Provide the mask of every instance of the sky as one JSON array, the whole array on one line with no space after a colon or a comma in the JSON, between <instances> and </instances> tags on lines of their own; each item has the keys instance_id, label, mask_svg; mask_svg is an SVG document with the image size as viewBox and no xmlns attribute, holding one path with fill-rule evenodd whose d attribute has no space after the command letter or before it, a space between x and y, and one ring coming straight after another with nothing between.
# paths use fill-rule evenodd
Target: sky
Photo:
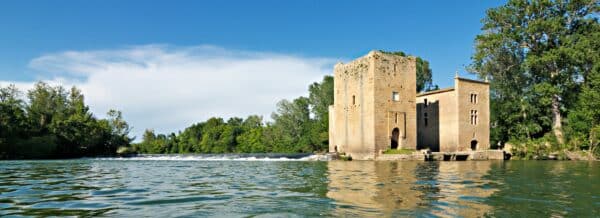
<instances>
[{"instance_id":1,"label":"sky","mask_svg":"<svg viewBox=\"0 0 600 218\"><path fill-rule=\"evenodd\" d=\"M195 123L213 116L228 118L234 116L243 117L253 114L262 115L268 121L277 101L306 95L309 84L331 74L335 63L348 61L364 55L373 50L401 51L427 59L433 71L433 82L441 87L452 86L454 73L459 70L461 76L475 78L463 69L471 63L475 36L481 32L481 21L487 9L500 6L505 1L325 1L321 0L291 1L230 1L142 1L128 0L52 1L7 0L0 2L0 86L15 84L24 91L30 88L37 81L45 81L53 85L76 86L82 90L93 113L102 119L109 109L121 110L125 118L134 128L132 134L139 137L146 128L163 133L175 132Z\"/></svg>"}]
</instances>

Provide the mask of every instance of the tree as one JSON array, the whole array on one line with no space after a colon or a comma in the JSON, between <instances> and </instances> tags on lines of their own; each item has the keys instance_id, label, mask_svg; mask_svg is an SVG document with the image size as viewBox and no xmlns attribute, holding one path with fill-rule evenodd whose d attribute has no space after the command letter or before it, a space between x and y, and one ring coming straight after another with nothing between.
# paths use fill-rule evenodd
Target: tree
<instances>
[{"instance_id":1,"label":"tree","mask_svg":"<svg viewBox=\"0 0 600 218\"><path fill-rule=\"evenodd\" d=\"M578 138L585 139L589 142L586 146L582 144L582 147L587 147L591 150L597 144L600 131L600 100L600 59L599 54L597 54L595 63L590 74L588 74L583 85L582 86L575 109L568 116L569 125L571 132L570 134L572 138Z\"/></svg>"},{"instance_id":2,"label":"tree","mask_svg":"<svg viewBox=\"0 0 600 218\"><path fill-rule=\"evenodd\" d=\"M253 115L248 117L243 121L242 128L242 133L235 139L238 143L235 151L239 153L261 153L268 152L264 144L263 139L263 125L262 116Z\"/></svg>"},{"instance_id":3,"label":"tree","mask_svg":"<svg viewBox=\"0 0 600 218\"><path fill-rule=\"evenodd\" d=\"M26 115L23 109L25 103L20 99L21 93L14 85L10 85L7 87L0 87L0 159L4 156L14 152L14 148L10 145L14 144L16 139L26 136L26 129L28 128Z\"/></svg>"},{"instance_id":4,"label":"tree","mask_svg":"<svg viewBox=\"0 0 600 218\"><path fill-rule=\"evenodd\" d=\"M29 99L29 104L27 108L27 112L33 132L31 133L41 135L49 133L54 128L51 124L53 119L62 119L66 116L67 98L67 94L63 87L52 87L47 84L42 82L37 82L32 90L28 91L27 95Z\"/></svg>"},{"instance_id":5,"label":"tree","mask_svg":"<svg viewBox=\"0 0 600 218\"><path fill-rule=\"evenodd\" d=\"M491 122L502 125L523 125L527 137L531 137L531 132L544 133L550 129L560 145L564 143L563 130L563 115L575 102L577 90L581 82L580 78L584 78L590 71L579 61L583 57L599 51L591 50L589 46L581 45L585 41L597 41L597 29L589 27L598 25L597 15L599 6L597 0L575 0L547 1L509 0L506 5L488 10L483 21L482 33L476 37L476 50L470 70L483 78L489 78L492 85L492 113L498 113ZM513 136L523 134L521 130L511 134L514 127L501 126ZM531 114L530 109L539 109ZM508 114L501 111L509 110ZM515 119L519 122L511 122Z\"/></svg>"},{"instance_id":6,"label":"tree","mask_svg":"<svg viewBox=\"0 0 600 218\"><path fill-rule=\"evenodd\" d=\"M334 78L331 76L324 76L322 81L319 83L315 82L309 86L309 102L312 114L315 115L309 133L311 140L311 144L315 146L313 150L325 150L328 145L329 136L328 132L329 120L329 106L333 105L334 95Z\"/></svg>"},{"instance_id":7,"label":"tree","mask_svg":"<svg viewBox=\"0 0 600 218\"><path fill-rule=\"evenodd\" d=\"M4 88L0 87L0 158L59 158L114 154L118 145L128 146L131 140L127 135L130 129L128 125L122 118L120 112L113 111L109 113L110 120L97 120L84 102L84 97L81 91L75 87L67 90L60 86L51 86L39 81L27 94L28 102L22 100L20 91L13 85Z\"/></svg>"},{"instance_id":8,"label":"tree","mask_svg":"<svg viewBox=\"0 0 600 218\"><path fill-rule=\"evenodd\" d=\"M311 122L310 117L309 100L305 97L300 97L295 99L291 102L287 100L283 100L277 103L277 111L272 114L272 118L274 121L273 128L282 135L283 139L275 146L285 146L279 151L286 152L309 152L313 151L308 147L311 146L308 132Z\"/></svg>"},{"instance_id":9,"label":"tree","mask_svg":"<svg viewBox=\"0 0 600 218\"><path fill-rule=\"evenodd\" d=\"M135 139L128 136L132 129L127 122L123 119L122 112L112 109L107 113L111 133L113 137L110 142L114 146L118 146L127 145Z\"/></svg>"}]
</instances>

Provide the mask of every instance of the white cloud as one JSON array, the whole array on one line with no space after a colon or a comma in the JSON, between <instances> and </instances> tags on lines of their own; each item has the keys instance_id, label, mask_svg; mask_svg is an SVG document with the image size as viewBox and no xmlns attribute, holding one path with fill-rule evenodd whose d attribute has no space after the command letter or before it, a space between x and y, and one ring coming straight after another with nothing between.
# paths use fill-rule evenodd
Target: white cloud
<instances>
[{"instance_id":1,"label":"white cloud","mask_svg":"<svg viewBox=\"0 0 600 218\"><path fill-rule=\"evenodd\" d=\"M283 54L229 50L212 46L178 47L163 45L146 45L109 50L69 51L45 55L32 60L29 67L41 73L40 77L51 84L67 86L77 85L83 91L87 102L96 116L102 117L111 108L121 110L128 121L134 128L133 135L139 136L147 128L166 133L176 131L213 116L226 117L236 116L243 117L253 114L263 115L267 119L274 110L276 102L284 98L288 99L307 94L307 88L310 83L318 81L326 74L331 74L334 60L325 58L309 58ZM16 83L22 90L29 89L34 82ZM15 82L3 81L0 85Z\"/></svg>"}]
</instances>

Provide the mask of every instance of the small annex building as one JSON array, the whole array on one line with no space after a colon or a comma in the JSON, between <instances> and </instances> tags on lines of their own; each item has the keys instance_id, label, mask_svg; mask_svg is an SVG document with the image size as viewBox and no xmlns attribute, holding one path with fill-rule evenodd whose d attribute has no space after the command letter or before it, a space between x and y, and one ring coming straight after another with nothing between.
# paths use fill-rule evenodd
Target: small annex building
<instances>
[{"instance_id":1,"label":"small annex building","mask_svg":"<svg viewBox=\"0 0 600 218\"><path fill-rule=\"evenodd\" d=\"M399 56L371 50L367 55L345 64L340 62L334 66L334 104L329 107L329 151L347 154L358 160L369 160L376 159L387 149L430 149L431 151L454 152L489 149L489 83L456 77L454 87L416 94L416 58Z\"/></svg>"}]
</instances>

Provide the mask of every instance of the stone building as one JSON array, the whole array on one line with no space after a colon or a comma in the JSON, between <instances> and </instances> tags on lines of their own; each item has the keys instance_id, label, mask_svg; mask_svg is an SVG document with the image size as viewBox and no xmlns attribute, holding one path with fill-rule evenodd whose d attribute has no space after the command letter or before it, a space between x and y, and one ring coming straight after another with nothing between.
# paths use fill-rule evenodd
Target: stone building
<instances>
[{"instance_id":1,"label":"stone building","mask_svg":"<svg viewBox=\"0 0 600 218\"><path fill-rule=\"evenodd\" d=\"M417 95L417 112L418 116L417 127L417 149L430 149L431 151L450 152L460 152L476 150L486 150L490 148L489 139L489 84L485 82L461 78L455 75L454 82L454 87L422 93Z\"/></svg>"},{"instance_id":2,"label":"stone building","mask_svg":"<svg viewBox=\"0 0 600 218\"><path fill-rule=\"evenodd\" d=\"M346 64L339 63L334 68L334 105L329 107L330 151L337 151L351 154L354 159L374 159L380 151L392 148L416 148L417 141L416 128L416 59L412 57L405 57L373 51L367 55Z\"/></svg>"},{"instance_id":3,"label":"stone building","mask_svg":"<svg viewBox=\"0 0 600 218\"><path fill-rule=\"evenodd\" d=\"M371 51L370 53L347 64L339 63L334 66L334 104L329 107L329 152L342 152L350 155L355 159L376 159L384 151L390 149L415 149L427 147L435 151L460 151L473 148L470 143L475 140L475 149L485 149L489 147L489 118L488 83L456 78L455 88L422 93L417 98L416 87L416 58L383 53L378 51ZM467 97L475 95L477 104L461 103L466 93ZM469 126L470 112L475 114L477 124Z\"/></svg>"}]
</instances>

